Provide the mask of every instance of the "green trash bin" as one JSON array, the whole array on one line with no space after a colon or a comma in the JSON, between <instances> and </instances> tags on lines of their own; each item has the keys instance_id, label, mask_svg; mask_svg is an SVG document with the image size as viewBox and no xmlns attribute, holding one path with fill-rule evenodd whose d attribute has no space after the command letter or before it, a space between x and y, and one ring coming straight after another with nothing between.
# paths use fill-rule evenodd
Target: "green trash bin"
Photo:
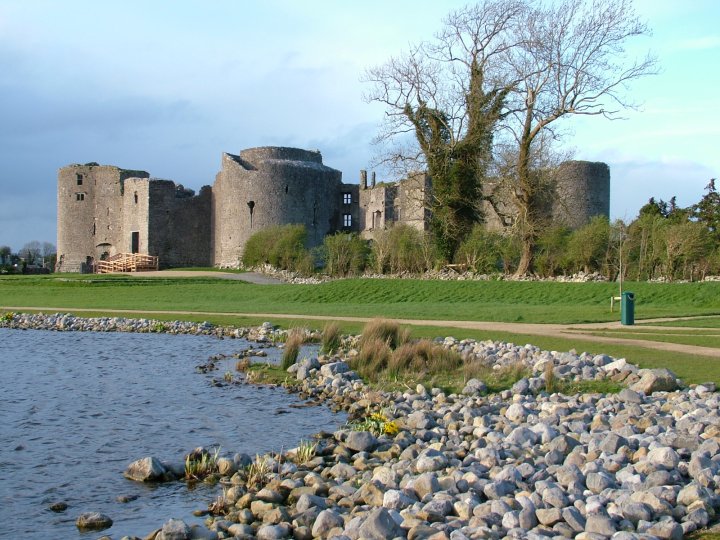
<instances>
[{"instance_id":1,"label":"green trash bin","mask_svg":"<svg viewBox=\"0 0 720 540\"><path fill-rule=\"evenodd\" d=\"M621 302L621 325L634 325L635 296L633 292L623 292Z\"/></svg>"}]
</instances>

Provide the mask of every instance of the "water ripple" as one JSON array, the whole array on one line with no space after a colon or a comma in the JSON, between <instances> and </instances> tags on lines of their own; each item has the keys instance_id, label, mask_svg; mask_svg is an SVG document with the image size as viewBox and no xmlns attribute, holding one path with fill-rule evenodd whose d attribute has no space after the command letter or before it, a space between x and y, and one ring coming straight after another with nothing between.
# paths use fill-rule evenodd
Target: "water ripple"
<instances>
[{"instance_id":1,"label":"water ripple","mask_svg":"<svg viewBox=\"0 0 720 540\"><path fill-rule=\"evenodd\" d=\"M84 511L101 511L114 519L114 526L103 533L115 537L146 534L170 517L180 517L189 522L202 522L191 516L192 510L204 507L219 494L219 489L202 485L190 491L182 482L149 487L125 480L121 474L128 462L150 455L169 461L180 461L183 453L198 446L221 445L223 453L275 451L295 446L300 439L322 429L332 430L345 419L323 408L297 409L288 406L298 400L284 391L244 386L213 387L210 380L234 369L232 357L219 362L219 371L205 375L197 374L194 367L216 354L229 355L250 345L240 340L220 340L203 336L176 336L147 334L50 332L0 329L0 408L4 416L0 428L0 470L4 479L0 500L0 537L45 538L86 538L77 532L73 520ZM64 501L70 506L64 514L54 514L46 508L55 501ZM126 505L116 502L117 495L137 495L138 499ZM278 351L269 350L269 358L277 360Z\"/></svg>"}]
</instances>

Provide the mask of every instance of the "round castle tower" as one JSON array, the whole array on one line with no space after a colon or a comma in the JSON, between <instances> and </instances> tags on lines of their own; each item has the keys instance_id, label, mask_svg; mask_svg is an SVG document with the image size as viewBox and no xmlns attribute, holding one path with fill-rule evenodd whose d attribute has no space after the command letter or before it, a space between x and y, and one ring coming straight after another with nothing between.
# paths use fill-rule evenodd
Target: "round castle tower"
<instances>
[{"instance_id":1,"label":"round castle tower","mask_svg":"<svg viewBox=\"0 0 720 540\"><path fill-rule=\"evenodd\" d=\"M600 162L576 161L566 161L559 166L555 176L557 195L553 209L553 218L572 228L578 228L588 223L592 217L600 215L609 216L610 204L610 172L607 164Z\"/></svg>"},{"instance_id":2,"label":"round castle tower","mask_svg":"<svg viewBox=\"0 0 720 540\"><path fill-rule=\"evenodd\" d=\"M307 230L309 247L321 244L326 234L339 228L341 195L341 172L323 165L320 152L284 147L259 147L241 151L239 155L223 154L221 170L218 174L212 192L212 209L214 240L214 262L216 266L237 266L248 238L257 231L274 225L293 224L304 224Z\"/></svg>"}]
</instances>

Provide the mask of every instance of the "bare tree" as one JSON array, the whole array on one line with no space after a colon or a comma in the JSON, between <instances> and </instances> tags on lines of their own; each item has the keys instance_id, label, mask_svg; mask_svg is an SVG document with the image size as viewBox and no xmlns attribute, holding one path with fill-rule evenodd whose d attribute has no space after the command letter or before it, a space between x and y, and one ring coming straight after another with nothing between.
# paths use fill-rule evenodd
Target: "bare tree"
<instances>
[{"instance_id":1,"label":"bare tree","mask_svg":"<svg viewBox=\"0 0 720 540\"><path fill-rule=\"evenodd\" d=\"M441 249L449 254L480 217L481 183L493 158L505 157L495 163L494 172L502 175L497 192L510 199L506 222L513 225L523 247L517 275L530 271L536 240L547 220L549 198L553 196L552 179L546 174L552 143L561 136L555 121L571 115L598 115L615 119L623 109L636 106L625 96L630 82L655 71L656 60L649 55L639 59L627 59L624 46L629 39L649 33L647 26L636 16L631 0L561 0L553 3L529 0L485 0L450 14L434 41L415 46L406 54L367 71L363 79L374 86L366 98L385 105L385 122L376 140L383 148L379 162L402 172L426 168L433 180L433 229L439 239L455 238ZM500 202L492 197L490 202L499 208Z\"/></svg>"},{"instance_id":2,"label":"bare tree","mask_svg":"<svg viewBox=\"0 0 720 540\"><path fill-rule=\"evenodd\" d=\"M367 71L363 80L373 85L366 100L382 103L386 109L385 123L375 142L385 146L378 162L404 174L426 168L432 178L433 186L430 208L432 212L431 229L444 256L450 258L461 241L481 218L482 181L492 157L492 142L497 123L503 116L504 103L510 88L503 80L491 78L502 55L517 44L509 31L513 21L525 9L521 1L485 0L480 3L451 13L445 20L443 28L434 41L415 46L406 54Z\"/></svg>"},{"instance_id":3,"label":"bare tree","mask_svg":"<svg viewBox=\"0 0 720 540\"><path fill-rule=\"evenodd\" d=\"M35 240L27 243L20 249L19 254L25 261L28 264L35 264L36 261L41 258L42 248L41 243Z\"/></svg>"},{"instance_id":4,"label":"bare tree","mask_svg":"<svg viewBox=\"0 0 720 540\"><path fill-rule=\"evenodd\" d=\"M597 115L615 119L623 109L636 106L626 96L628 84L638 78L655 72L656 61L650 54L638 59L626 59L624 45L631 38L648 34L650 29L636 16L631 0L565 0L551 5L538 4L525 12L517 27L521 45L508 50L505 56L513 84L508 98L509 120L504 126L517 150L511 177L513 199L517 213L517 231L522 242L522 255L516 274L524 274L529 271L544 209L542 179L532 162L549 138L558 138L555 121L570 115Z\"/></svg>"},{"instance_id":5,"label":"bare tree","mask_svg":"<svg viewBox=\"0 0 720 540\"><path fill-rule=\"evenodd\" d=\"M50 242L44 241L46 242L42 242L41 249L41 253L43 258L47 258L56 253L56 248L54 244Z\"/></svg>"}]
</instances>

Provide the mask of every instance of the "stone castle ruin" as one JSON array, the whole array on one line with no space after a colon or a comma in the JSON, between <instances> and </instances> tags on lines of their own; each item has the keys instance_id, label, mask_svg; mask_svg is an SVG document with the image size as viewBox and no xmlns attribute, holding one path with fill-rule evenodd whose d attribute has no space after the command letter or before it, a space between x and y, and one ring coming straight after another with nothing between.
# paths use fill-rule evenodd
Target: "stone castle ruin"
<instances>
[{"instance_id":1,"label":"stone castle ruin","mask_svg":"<svg viewBox=\"0 0 720 540\"><path fill-rule=\"evenodd\" d=\"M425 231L428 226L431 181L426 174L416 174L396 183L376 183L373 172L369 184L366 171L361 171L360 184L344 184L341 172L323 164L320 152L284 147L259 147L241 151L238 155L223 153L221 167L212 187L204 185L198 194L169 180L151 178L147 172L91 163L64 167L58 173L58 272L92 272L99 262L122 253L146 254L158 257L162 267L216 266L237 268L247 239L257 231L273 225L304 224L307 230L309 247L320 245L326 235L342 231L359 233L371 240L375 231L385 229L395 223L404 223ZM563 203L553 210L555 218L575 227L587 223L594 215L609 215L609 170L606 164L572 161L560 165L557 184ZM502 226L498 218L493 218L491 208L486 208L489 226Z\"/></svg>"}]
</instances>

